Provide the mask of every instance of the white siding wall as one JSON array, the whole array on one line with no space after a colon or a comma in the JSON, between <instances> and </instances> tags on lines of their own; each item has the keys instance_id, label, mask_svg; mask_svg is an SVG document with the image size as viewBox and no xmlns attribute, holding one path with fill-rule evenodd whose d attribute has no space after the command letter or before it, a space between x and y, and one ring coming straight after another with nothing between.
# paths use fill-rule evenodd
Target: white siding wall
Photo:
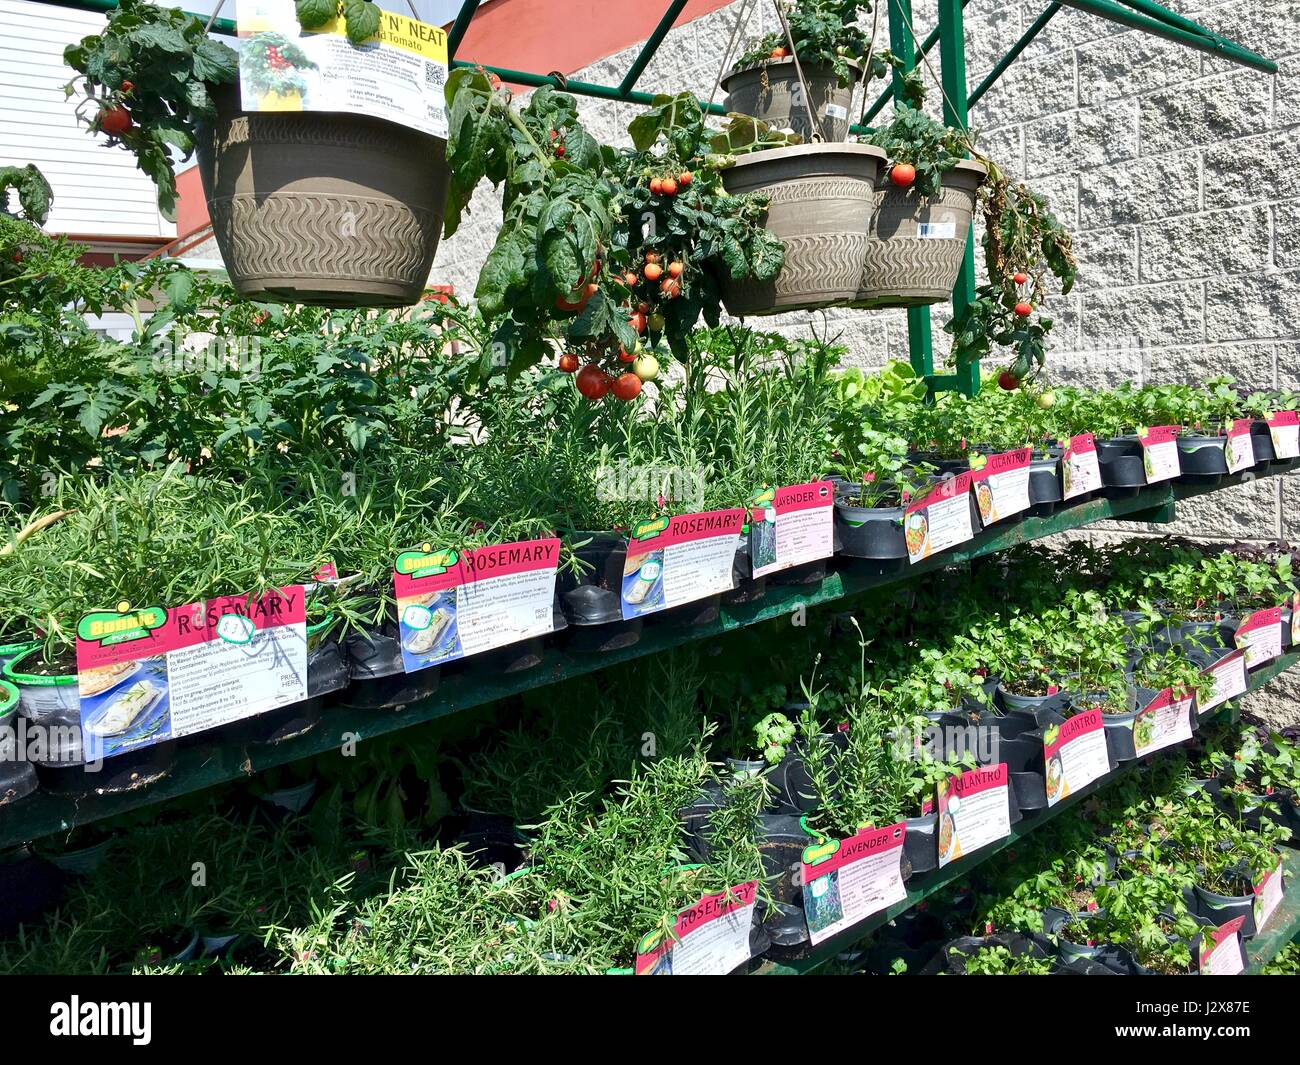
<instances>
[{"instance_id":1,"label":"white siding wall","mask_svg":"<svg viewBox=\"0 0 1300 1065\"><path fill-rule=\"evenodd\" d=\"M61 58L65 46L101 29L105 16L24 0L0 0L0 141L0 165L35 163L54 189L54 205L46 227L52 232L101 235L174 236L176 228L159 215L153 183L136 167L134 156L120 147L109 147L77 123L74 111L78 98L65 99L63 87L74 73Z\"/></svg>"}]
</instances>

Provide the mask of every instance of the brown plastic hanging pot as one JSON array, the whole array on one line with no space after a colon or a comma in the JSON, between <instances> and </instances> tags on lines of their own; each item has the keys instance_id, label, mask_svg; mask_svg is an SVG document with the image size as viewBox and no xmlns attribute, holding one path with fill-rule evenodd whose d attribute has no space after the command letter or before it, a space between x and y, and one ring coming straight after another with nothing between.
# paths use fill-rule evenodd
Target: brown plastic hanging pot
<instances>
[{"instance_id":1,"label":"brown plastic hanging pot","mask_svg":"<svg viewBox=\"0 0 1300 1065\"><path fill-rule=\"evenodd\" d=\"M793 58L763 61L732 72L722 79L721 86L728 94L726 109L754 117L777 129L791 129L806 140L813 138L813 125ZM821 64L803 64L803 71L818 119L817 130L825 140L840 142L847 140L850 122L849 110L854 89L861 77L861 67L849 60L850 76L846 85L841 85L832 66Z\"/></svg>"},{"instance_id":2,"label":"brown plastic hanging pot","mask_svg":"<svg viewBox=\"0 0 1300 1065\"><path fill-rule=\"evenodd\" d=\"M875 188L886 159L884 153L874 146L842 143L814 143L774 149L742 156L722 174L725 190L732 195L754 192L769 198L766 228L785 245L784 265L773 281L724 281L722 298L729 313L736 316L772 314L849 303L859 291L868 236L875 207Z\"/></svg>"},{"instance_id":3,"label":"brown plastic hanging pot","mask_svg":"<svg viewBox=\"0 0 1300 1065\"><path fill-rule=\"evenodd\" d=\"M200 172L216 239L235 290L245 298L337 306L407 306L420 301L441 233L449 173L445 159L446 141L379 119L357 114L299 112L261 113L241 111L238 87L225 86L212 90L218 117L201 129L197 150Z\"/></svg>"},{"instance_id":4,"label":"brown plastic hanging pot","mask_svg":"<svg viewBox=\"0 0 1300 1065\"><path fill-rule=\"evenodd\" d=\"M924 198L913 188L896 187L883 169L876 184L876 203L865 253L865 265L861 285L852 306L864 308L919 306L949 301L961 267L978 191L988 172L983 164L964 159L943 176L941 194Z\"/></svg>"}]
</instances>

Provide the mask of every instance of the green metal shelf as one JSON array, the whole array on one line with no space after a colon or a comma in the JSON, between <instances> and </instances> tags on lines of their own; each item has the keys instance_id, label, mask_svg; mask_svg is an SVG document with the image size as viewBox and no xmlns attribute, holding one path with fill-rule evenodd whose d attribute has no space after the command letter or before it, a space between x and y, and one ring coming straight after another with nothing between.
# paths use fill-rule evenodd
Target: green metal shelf
<instances>
[{"instance_id":1,"label":"green metal shelf","mask_svg":"<svg viewBox=\"0 0 1300 1065\"><path fill-rule=\"evenodd\" d=\"M825 942L810 957L792 962L767 962L757 971L757 975L801 975L813 972L868 935L934 894L969 875L972 870L1015 844L1068 809L1125 776L1140 772L1139 764L1133 763L1073 794L1055 806L1026 817L1012 827L1010 834L945 868L916 878L916 885L909 888L905 899ZM1257 936L1247 944L1252 966L1258 967L1268 961L1300 932L1300 887L1289 891L1263 934ZM1300 663L1300 653L1290 653L1253 672L1250 678L1250 692L1259 689L1282 673ZM1288 848L1283 856L1287 879L1292 880L1300 871L1300 852ZM1231 714L1234 720L1238 712L1235 704L1231 704L1216 715Z\"/></svg>"},{"instance_id":2,"label":"green metal shelf","mask_svg":"<svg viewBox=\"0 0 1300 1065\"><path fill-rule=\"evenodd\" d=\"M716 622L694 627L648 624L636 645L599 656L550 651L542 665L526 672L503 675L476 674L470 659L465 672L445 677L436 694L397 710L356 709L345 704L326 709L322 722L310 732L273 746L246 744L220 746L220 736L178 750L174 769L168 777L141 790L111 795L71 797L40 793L0 809L0 849L241 779L252 774L341 748L347 734L361 741L422 724L525 692L669 649L856 596L901 585L920 576L1062 532L1079 529L1103 520L1168 522L1173 518L1175 501L1204 494L1216 489L1165 484L1144 489L1129 498L1087 500L1045 517L1030 517L983 531L967 544L894 574L869 574L849 563L814 586L771 586L763 601L724 608Z\"/></svg>"}]
</instances>

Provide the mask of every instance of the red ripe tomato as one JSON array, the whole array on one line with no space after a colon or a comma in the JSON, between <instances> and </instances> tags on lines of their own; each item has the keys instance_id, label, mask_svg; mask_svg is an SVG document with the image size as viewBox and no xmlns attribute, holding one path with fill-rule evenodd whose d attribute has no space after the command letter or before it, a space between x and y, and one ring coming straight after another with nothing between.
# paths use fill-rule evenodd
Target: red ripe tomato
<instances>
[{"instance_id":1,"label":"red ripe tomato","mask_svg":"<svg viewBox=\"0 0 1300 1065\"><path fill-rule=\"evenodd\" d=\"M634 288L638 283L638 279L635 273L631 272L626 272L623 276L623 280L625 285L630 288Z\"/></svg>"},{"instance_id":2,"label":"red ripe tomato","mask_svg":"<svg viewBox=\"0 0 1300 1065\"><path fill-rule=\"evenodd\" d=\"M667 177L662 180L661 187L663 195L668 196L675 196L678 190L678 184L676 179L672 177Z\"/></svg>"},{"instance_id":3,"label":"red ripe tomato","mask_svg":"<svg viewBox=\"0 0 1300 1065\"><path fill-rule=\"evenodd\" d=\"M554 153L556 158L564 158L566 151L564 144L560 144L555 147Z\"/></svg>"},{"instance_id":4,"label":"red ripe tomato","mask_svg":"<svg viewBox=\"0 0 1300 1065\"><path fill-rule=\"evenodd\" d=\"M124 79L119 90L124 94L128 94L133 90L134 86L133 82Z\"/></svg>"},{"instance_id":5,"label":"red ripe tomato","mask_svg":"<svg viewBox=\"0 0 1300 1065\"><path fill-rule=\"evenodd\" d=\"M579 362L577 355L572 353L563 353L560 358L558 365L560 370L565 373L573 373L577 371Z\"/></svg>"},{"instance_id":6,"label":"red ripe tomato","mask_svg":"<svg viewBox=\"0 0 1300 1065\"><path fill-rule=\"evenodd\" d=\"M557 309L566 312L579 312L585 307L587 300L585 289L581 288L566 296L562 294L556 296L555 305Z\"/></svg>"},{"instance_id":7,"label":"red ripe tomato","mask_svg":"<svg viewBox=\"0 0 1300 1065\"><path fill-rule=\"evenodd\" d=\"M657 263L661 260L659 254L654 252L646 252L644 259L646 263Z\"/></svg>"},{"instance_id":8,"label":"red ripe tomato","mask_svg":"<svg viewBox=\"0 0 1300 1065\"><path fill-rule=\"evenodd\" d=\"M1026 301L1020 301L1015 306L1014 310L1016 315L1023 318L1031 315L1033 311L1033 305Z\"/></svg>"},{"instance_id":9,"label":"red ripe tomato","mask_svg":"<svg viewBox=\"0 0 1300 1065\"><path fill-rule=\"evenodd\" d=\"M634 361L637 355L629 352L624 349L620 349L618 357L620 361L629 363Z\"/></svg>"},{"instance_id":10,"label":"red ripe tomato","mask_svg":"<svg viewBox=\"0 0 1300 1065\"><path fill-rule=\"evenodd\" d=\"M1028 274L1022 271L1023 272L1016 272L1013 277L1014 282L1018 285L1022 285L1028 282L1029 278Z\"/></svg>"},{"instance_id":11,"label":"red ripe tomato","mask_svg":"<svg viewBox=\"0 0 1300 1065\"><path fill-rule=\"evenodd\" d=\"M693 180L693 172L688 170L680 173L677 178L677 183L680 188L684 188L689 187Z\"/></svg>"},{"instance_id":12,"label":"red ripe tomato","mask_svg":"<svg viewBox=\"0 0 1300 1065\"><path fill-rule=\"evenodd\" d=\"M1001 373L998 378L998 386L1004 390L1011 391L1018 389L1020 385L1020 378L1008 370Z\"/></svg>"},{"instance_id":13,"label":"red ripe tomato","mask_svg":"<svg viewBox=\"0 0 1300 1065\"><path fill-rule=\"evenodd\" d=\"M789 54L789 50L783 46L773 47L770 53L770 59L779 59L787 57Z\"/></svg>"},{"instance_id":14,"label":"red ripe tomato","mask_svg":"<svg viewBox=\"0 0 1300 1065\"><path fill-rule=\"evenodd\" d=\"M674 278L664 278L660 287L660 291L665 298L672 299L680 296L682 290L680 281Z\"/></svg>"},{"instance_id":15,"label":"red ripe tomato","mask_svg":"<svg viewBox=\"0 0 1300 1065\"><path fill-rule=\"evenodd\" d=\"M604 397L610 388L610 378L600 366L594 363L589 363L576 373L575 384L580 394L589 400L595 401Z\"/></svg>"},{"instance_id":16,"label":"red ripe tomato","mask_svg":"<svg viewBox=\"0 0 1300 1065\"><path fill-rule=\"evenodd\" d=\"M650 305L644 301L640 301L637 306L637 311L642 314L648 314L650 310Z\"/></svg>"},{"instance_id":17,"label":"red ripe tomato","mask_svg":"<svg viewBox=\"0 0 1300 1065\"><path fill-rule=\"evenodd\" d=\"M654 282L659 280L663 273L663 269L658 263L648 262L644 268L643 272L646 280L650 282Z\"/></svg>"},{"instance_id":18,"label":"red ripe tomato","mask_svg":"<svg viewBox=\"0 0 1300 1065\"><path fill-rule=\"evenodd\" d=\"M634 312L629 319L629 323L638 335L644 334L647 322L646 316L639 312Z\"/></svg>"},{"instance_id":19,"label":"red ripe tomato","mask_svg":"<svg viewBox=\"0 0 1300 1065\"><path fill-rule=\"evenodd\" d=\"M663 182L661 178L655 177L650 180L649 184L649 188L652 194L657 196L663 194Z\"/></svg>"},{"instance_id":20,"label":"red ripe tomato","mask_svg":"<svg viewBox=\"0 0 1300 1065\"><path fill-rule=\"evenodd\" d=\"M101 131L113 136L120 136L132 128L133 120L125 107L117 106L103 109L98 113L98 126Z\"/></svg>"},{"instance_id":21,"label":"red ripe tomato","mask_svg":"<svg viewBox=\"0 0 1300 1065\"><path fill-rule=\"evenodd\" d=\"M498 90L502 88L502 80L494 73L489 73L488 78L492 90Z\"/></svg>"},{"instance_id":22,"label":"red ripe tomato","mask_svg":"<svg viewBox=\"0 0 1300 1065\"><path fill-rule=\"evenodd\" d=\"M684 264L680 261L673 261L668 264L667 271L670 278L679 278L684 271Z\"/></svg>"},{"instance_id":23,"label":"red ripe tomato","mask_svg":"<svg viewBox=\"0 0 1300 1065\"><path fill-rule=\"evenodd\" d=\"M916 176L916 170L913 165L906 163L897 163L890 170L890 179L892 183L901 188L909 187L914 183Z\"/></svg>"},{"instance_id":24,"label":"red ripe tomato","mask_svg":"<svg viewBox=\"0 0 1300 1065\"><path fill-rule=\"evenodd\" d=\"M634 372L627 372L622 374L613 381L611 389L615 397L622 401L627 402L636 398L642 390L642 381Z\"/></svg>"}]
</instances>

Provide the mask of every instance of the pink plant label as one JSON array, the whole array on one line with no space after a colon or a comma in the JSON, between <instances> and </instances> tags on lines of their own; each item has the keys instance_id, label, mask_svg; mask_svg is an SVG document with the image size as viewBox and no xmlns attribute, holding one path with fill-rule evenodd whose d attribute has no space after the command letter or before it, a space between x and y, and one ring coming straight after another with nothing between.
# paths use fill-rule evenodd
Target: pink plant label
<instances>
[{"instance_id":1,"label":"pink plant label","mask_svg":"<svg viewBox=\"0 0 1300 1065\"><path fill-rule=\"evenodd\" d=\"M622 617L627 620L729 591L733 586L733 567L747 513L743 508L730 509L665 517L640 525L629 540L621 587Z\"/></svg>"},{"instance_id":2,"label":"pink plant label","mask_svg":"<svg viewBox=\"0 0 1300 1065\"><path fill-rule=\"evenodd\" d=\"M303 585L292 585L257 596L215 598L182 606L93 611L78 623L76 646L81 727L86 760L106 757L214 728L307 699L306 595Z\"/></svg>"},{"instance_id":3,"label":"pink plant label","mask_svg":"<svg viewBox=\"0 0 1300 1065\"><path fill-rule=\"evenodd\" d=\"M1227 435L1225 446L1225 457L1229 472L1235 473L1252 468L1256 462L1251 431L1252 419L1236 419Z\"/></svg>"},{"instance_id":4,"label":"pink plant label","mask_svg":"<svg viewBox=\"0 0 1300 1065\"><path fill-rule=\"evenodd\" d=\"M1204 975L1239 975L1245 971L1245 959L1241 933L1245 917L1238 917L1216 928L1207 928L1202 934L1198 971Z\"/></svg>"},{"instance_id":5,"label":"pink plant label","mask_svg":"<svg viewBox=\"0 0 1300 1065\"><path fill-rule=\"evenodd\" d=\"M1094 436L1090 432L1072 436L1063 458L1061 470L1063 498L1068 500L1098 490L1103 486Z\"/></svg>"},{"instance_id":6,"label":"pink plant label","mask_svg":"<svg viewBox=\"0 0 1300 1065\"><path fill-rule=\"evenodd\" d=\"M1213 694L1198 706L1198 714L1205 714L1232 700L1243 695L1248 691L1249 683L1245 652L1240 649L1226 656L1218 662L1201 671L1213 679L1214 685Z\"/></svg>"},{"instance_id":7,"label":"pink plant label","mask_svg":"<svg viewBox=\"0 0 1300 1065\"><path fill-rule=\"evenodd\" d=\"M758 577L829 557L833 555L834 517L834 491L832 481L819 481L777 489L767 501L761 501L751 509L750 534L750 556L753 576Z\"/></svg>"},{"instance_id":8,"label":"pink plant label","mask_svg":"<svg viewBox=\"0 0 1300 1065\"><path fill-rule=\"evenodd\" d=\"M1194 703L1194 693L1176 693L1173 688L1166 688L1155 696L1136 716L1133 723L1135 752L1140 757L1192 738L1192 715Z\"/></svg>"},{"instance_id":9,"label":"pink plant label","mask_svg":"<svg viewBox=\"0 0 1300 1065\"><path fill-rule=\"evenodd\" d=\"M973 474L967 471L947 479L906 509L904 520L905 539L910 562L915 563L969 540L974 536L974 531L969 498L973 483Z\"/></svg>"},{"instance_id":10,"label":"pink plant label","mask_svg":"<svg viewBox=\"0 0 1300 1065\"><path fill-rule=\"evenodd\" d=\"M1300 418L1295 411L1276 412L1268 418L1267 422L1276 458L1287 459L1300 457Z\"/></svg>"},{"instance_id":11,"label":"pink plant label","mask_svg":"<svg viewBox=\"0 0 1300 1065\"><path fill-rule=\"evenodd\" d=\"M1059 726L1051 725L1044 732L1045 789L1049 806L1053 806L1067 797L1106 775L1110 769L1102 711L1097 708L1074 715Z\"/></svg>"},{"instance_id":12,"label":"pink plant label","mask_svg":"<svg viewBox=\"0 0 1300 1065\"><path fill-rule=\"evenodd\" d=\"M1030 508L1029 486L1031 470L1032 451L1029 447L987 456L972 457L972 479L981 521L986 526ZM976 461L983 460L979 467L975 468Z\"/></svg>"},{"instance_id":13,"label":"pink plant label","mask_svg":"<svg viewBox=\"0 0 1300 1065\"><path fill-rule=\"evenodd\" d=\"M907 895L902 873L902 859L906 829L905 822L879 829L865 827L848 839L807 848L800 868L804 909L811 943L817 944L904 900Z\"/></svg>"},{"instance_id":14,"label":"pink plant label","mask_svg":"<svg viewBox=\"0 0 1300 1065\"><path fill-rule=\"evenodd\" d=\"M404 670L409 673L550 633L554 630L554 598L561 543L557 537L460 550L422 548L401 553L395 563L393 579L399 622L399 634Z\"/></svg>"},{"instance_id":15,"label":"pink plant label","mask_svg":"<svg viewBox=\"0 0 1300 1065\"><path fill-rule=\"evenodd\" d=\"M1283 638L1281 606L1256 611L1243 618L1235 634L1236 645L1245 652L1246 667L1252 668L1265 664L1281 656Z\"/></svg>"},{"instance_id":16,"label":"pink plant label","mask_svg":"<svg viewBox=\"0 0 1300 1065\"><path fill-rule=\"evenodd\" d=\"M941 782L937 785L937 806L938 812L937 843L940 868L1006 836L1010 834L1009 774L1006 762L994 766L970 770Z\"/></svg>"},{"instance_id":17,"label":"pink plant label","mask_svg":"<svg viewBox=\"0 0 1300 1065\"><path fill-rule=\"evenodd\" d=\"M726 975L751 959L750 934L757 895L757 880L733 887L730 891L705 896L697 903L678 914L671 933L660 931L647 934L638 945L633 971L638 975Z\"/></svg>"},{"instance_id":18,"label":"pink plant label","mask_svg":"<svg viewBox=\"0 0 1300 1065\"><path fill-rule=\"evenodd\" d=\"M1252 885L1255 898L1253 913L1257 931L1263 931L1269 920L1282 903L1285 891L1283 864L1280 859L1275 869L1266 874L1258 884Z\"/></svg>"},{"instance_id":19,"label":"pink plant label","mask_svg":"<svg viewBox=\"0 0 1300 1065\"><path fill-rule=\"evenodd\" d=\"M1182 472L1177 447L1177 439L1182 427L1172 425L1141 428L1138 433L1143 452L1144 469L1148 485L1176 478Z\"/></svg>"}]
</instances>

